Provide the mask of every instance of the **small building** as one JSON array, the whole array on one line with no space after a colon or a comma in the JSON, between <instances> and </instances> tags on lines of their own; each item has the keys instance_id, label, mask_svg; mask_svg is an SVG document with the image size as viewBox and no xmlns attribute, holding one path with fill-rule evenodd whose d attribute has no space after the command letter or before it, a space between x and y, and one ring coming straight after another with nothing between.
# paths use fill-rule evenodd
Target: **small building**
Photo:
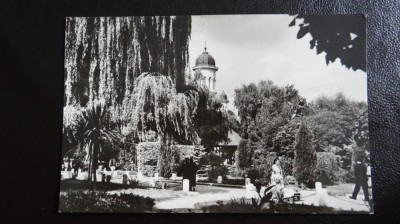
<instances>
[{"instance_id":1,"label":"small building","mask_svg":"<svg viewBox=\"0 0 400 224\"><path fill-rule=\"evenodd\" d=\"M228 142L223 142L218 144L214 149L216 153L224 159L224 164L233 165L234 165L235 161L235 153L239 144L241 140L241 137L234 131L229 131L229 132L228 136L229 140Z\"/></svg>"}]
</instances>

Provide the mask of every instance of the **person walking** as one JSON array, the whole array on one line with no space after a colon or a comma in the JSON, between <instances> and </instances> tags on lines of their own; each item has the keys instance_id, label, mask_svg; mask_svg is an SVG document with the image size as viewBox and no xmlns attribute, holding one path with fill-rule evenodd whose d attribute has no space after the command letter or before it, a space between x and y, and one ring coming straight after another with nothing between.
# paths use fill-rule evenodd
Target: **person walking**
<instances>
[{"instance_id":1,"label":"person walking","mask_svg":"<svg viewBox=\"0 0 400 224\"><path fill-rule=\"evenodd\" d=\"M356 199L361 187L363 188L364 196L365 201L369 201L368 183L367 170L367 169L364 163L362 163L360 158L357 158L354 171L355 179L355 185L354 190L352 196L350 196L350 198L356 200Z\"/></svg>"},{"instance_id":2,"label":"person walking","mask_svg":"<svg viewBox=\"0 0 400 224\"><path fill-rule=\"evenodd\" d=\"M189 190L191 191L195 191L196 181L196 175L198 168L197 164L194 162L193 157L190 157L189 165L188 166L190 175L189 178L189 186L190 186Z\"/></svg>"},{"instance_id":3,"label":"person walking","mask_svg":"<svg viewBox=\"0 0 400 224\"><path fill-rule=\"evenodd\" d=\"M80 168L79 163L77 158L74 158L72 162L72 167L74 171L74 173L73 177L76 178L78 176L78 172L79 168Z\"/></svg>"},{"instance_id":4,"label":"person walking","mask_svg":"<svg viewBox=\"0 0 400 224\"><path fill-rule=\"evenodd\" d=\"M190 174L189 158L185 158L185 159L181 167L182 177L182 183L183 185L183 180L187 179L188 181L189 179L189 190L191 189L190 182L190 178L191 172Z\"/></svg>"}]
</instances>

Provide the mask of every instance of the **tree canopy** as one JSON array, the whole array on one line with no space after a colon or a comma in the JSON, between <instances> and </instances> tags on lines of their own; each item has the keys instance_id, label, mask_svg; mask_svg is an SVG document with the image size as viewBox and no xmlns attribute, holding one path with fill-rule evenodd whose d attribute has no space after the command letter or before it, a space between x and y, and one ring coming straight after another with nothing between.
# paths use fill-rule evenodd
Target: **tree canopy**
<instances>
[{"instance_id":1,"label":"tree canopy","mask_svg":"<svg viewBox=\"0 0 400 224\"><path fill-rule=\"evenodd\" d=\"M298 39L302 38L309 33L313 39L310 42L310 49L316 49L317 55L324 51L326 54L326 63L327 65L339 58L342 64L343 65L350 69L366 71L366 19L364 15L296 15L289 26L295 26L297 21L299 24L299 30L297 34Z\"/></svg>"}]
</instances>

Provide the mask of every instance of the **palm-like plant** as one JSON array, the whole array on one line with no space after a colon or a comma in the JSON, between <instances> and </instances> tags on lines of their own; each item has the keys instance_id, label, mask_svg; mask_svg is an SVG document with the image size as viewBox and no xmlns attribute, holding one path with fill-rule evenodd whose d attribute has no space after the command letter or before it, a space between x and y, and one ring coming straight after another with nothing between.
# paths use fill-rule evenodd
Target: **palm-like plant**
<instances>
[{"instance_id":1,"label":"palm-like plant","mask_svg":"<svg viewBox=\"0 0 400 224\"><path fill-rule=\"evenodd\" d=\"M92 176L95 183L97 182L96 174L95 172L98 165L98 158L101 148L104 143L110 143L114 141L117 137L111 130L107 130L108 124L108 112L106 107L101 104L97 104L90 107L86 110L82 112L83 132L82 138L84 139L84 144L87 144L89 147L89 180L92 181Z\"/></svg>"}]
</instances>

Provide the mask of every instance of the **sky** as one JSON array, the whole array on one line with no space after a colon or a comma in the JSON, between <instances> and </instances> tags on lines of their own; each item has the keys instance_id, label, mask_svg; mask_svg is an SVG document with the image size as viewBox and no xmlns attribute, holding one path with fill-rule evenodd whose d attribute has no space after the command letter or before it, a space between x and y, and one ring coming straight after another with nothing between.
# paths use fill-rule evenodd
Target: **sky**
<instances>
[{"instance_id":1,"label":"sky","mask_svg":"<svg viewBox=\"0 0 400 224\"><path fill-rule=\"evenodd\" d=\"M207 50L214 58L219 69L216 74L216 91L220 94L223 90L227 95L230 102L228 108L236 111L233 106L234 90L244 84L257 83L261 80L272 80L277 86L284 86L292 83L302 96L309 102L321 95L332 96L339 92L343 92L345 96L352 100L361 101L367 101L367 74L360 70L355 71L347 69L338 58L334 63L326 64L324 51L317 56L315 49L310 49L310 33L301 39L297 39L298 26L288 27L289 23L293 20L293 16L285 15L226 15L222 16L192 16L192 30L189 48L190 66L194 67L196 58L204 51L205 41L207 46Z\"/></svg>"}]
</instances>

